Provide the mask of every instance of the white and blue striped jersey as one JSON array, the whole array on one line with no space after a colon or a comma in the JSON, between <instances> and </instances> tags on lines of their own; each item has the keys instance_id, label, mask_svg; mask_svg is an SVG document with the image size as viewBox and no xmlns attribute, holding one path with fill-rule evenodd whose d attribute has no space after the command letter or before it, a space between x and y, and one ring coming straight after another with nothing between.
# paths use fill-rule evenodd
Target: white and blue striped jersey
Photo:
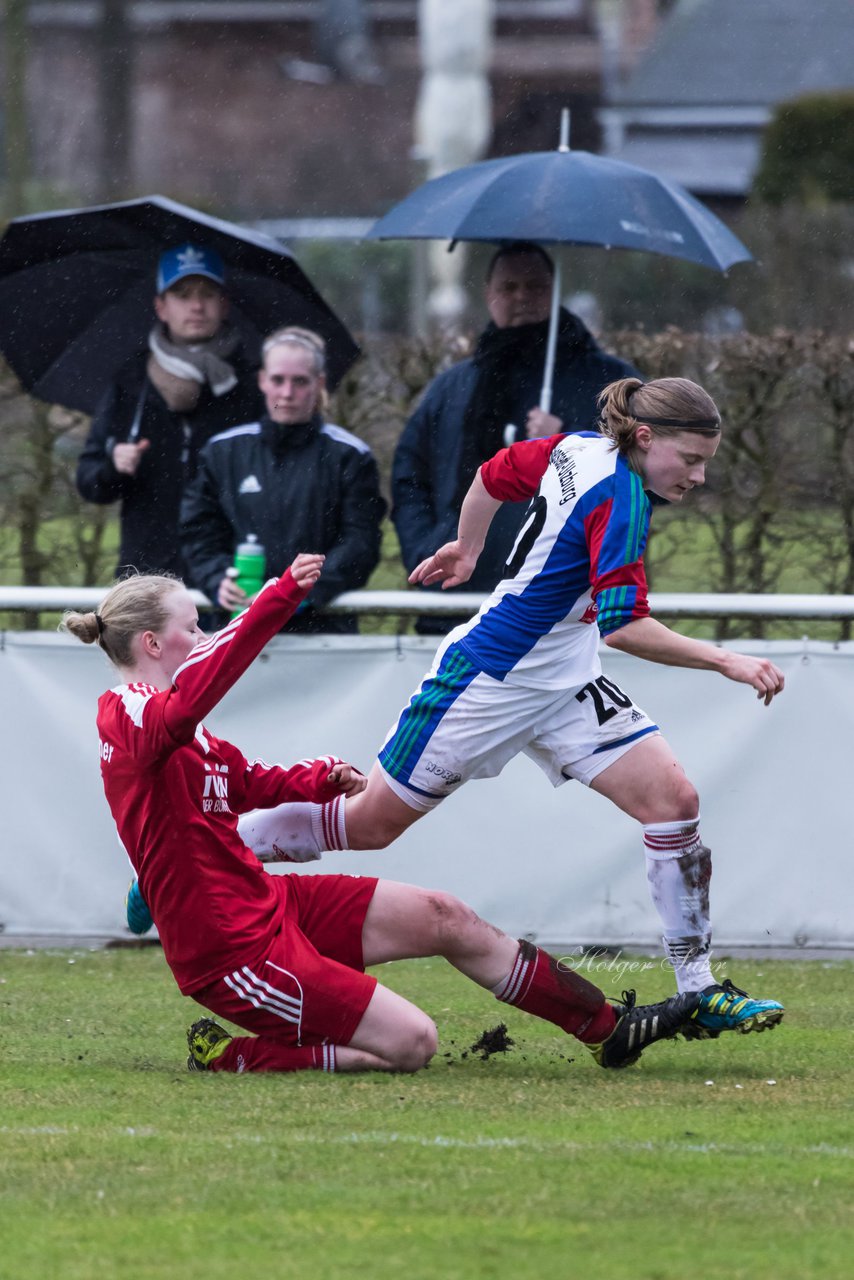
<instances>
[{"instance_id":1,"label":"white and blue striped jersey","mask_svg":"<svg viewBox=\"0 0 854 1280\"><path fill-rule=\"evenodd\" d=\"M436 660L453 644L477 667L497 679L546 690L579 687L601 673L598 652L599 637L650 613L642 557L648 535L651 507L641 480L605 436L585 432L520 442L500 452L481 468L481 477L490 496L503 500L533 499L501 582L474 618L451 632Z\"/></svg>"}]
</instances>

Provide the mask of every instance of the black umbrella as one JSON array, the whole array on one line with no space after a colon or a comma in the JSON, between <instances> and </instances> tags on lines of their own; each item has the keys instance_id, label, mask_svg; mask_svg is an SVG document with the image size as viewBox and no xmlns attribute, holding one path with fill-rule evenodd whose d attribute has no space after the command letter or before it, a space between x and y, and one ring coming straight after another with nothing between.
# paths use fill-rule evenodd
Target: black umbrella
<instances>
[{"instance_id":1,"label":"black umbrella","mask_svg":"<svg viewBox=\"0 0 854 1280\"><path fill-rule=\"evenodd\" d=\"M120 203L14 218L0 241L0 350L26 389L42 400L91 413L122 363L144 347L152 324L157 262L163 249L191 241L217 250L225 264L232 319L243 334L250 350L258 348L259 339L277 327L294 323L315 330L327 340L328 380L333 388L360 353L357 344L284 247L270 237L215 218L158 195Z\"/></svg>"}]
</instances>

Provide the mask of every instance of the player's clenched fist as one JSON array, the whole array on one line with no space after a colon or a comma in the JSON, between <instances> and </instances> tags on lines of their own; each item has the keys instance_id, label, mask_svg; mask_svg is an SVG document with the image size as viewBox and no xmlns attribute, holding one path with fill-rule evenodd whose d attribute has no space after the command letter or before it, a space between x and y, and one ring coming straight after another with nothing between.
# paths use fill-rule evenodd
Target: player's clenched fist
<instances>
[{"instance_id":1,"label":"player's clenched fist","mask_svg":"<svg viewBox=\"0 0 854 1280\"><path fill-rule=\"evenodd\" d=\"M312 585L319 579L325 559L325 555L317 554L298 554L290 567L291 575L300 586Z\"/></svg>"}]
</instances>

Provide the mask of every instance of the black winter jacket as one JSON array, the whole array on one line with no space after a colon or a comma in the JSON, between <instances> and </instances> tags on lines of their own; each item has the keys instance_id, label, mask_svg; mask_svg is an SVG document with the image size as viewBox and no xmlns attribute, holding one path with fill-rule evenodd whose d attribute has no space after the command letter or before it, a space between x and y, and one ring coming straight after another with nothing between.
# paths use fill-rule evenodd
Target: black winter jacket
<instances>
[{"instance_id":1,"label":"black winter jacket","mask_svg":"<svg viewBox=\"0 0 854 1280\"><path fill-rule=\"evenodd\" d=\"M124 365L94 414L86 443L79 459L76 482L79 493L87 501L105 505L121 499L119 572L130 565L143 572L169 571L183 577L184 567L180 553L178 525L182 491L195 473L199 449L212 436L230 427L257 417L263 405L255 374L256 364L239 352L231 360L239 383L223 396L215 397L207 386L203 387L197 407L189 414L173 413L146 375L147 354L142 353ZM151 442L134 477L119 474L111 463L114 444L146 438Z\"/></svg>"},{"instance_id":2,"label":"black winter jacket","mask_svg":"<svg viewBox=\"0 0 854 1280\"><path fill-rule=\"evenodd\" d=\"M198 472L183 499L180 526L182 549L192 584L214 600L226 569L232 566L237 545L254 533L266 552L266 576L280 575L300 552L324 553L326 557L322 575L292 630L353 630L353 625L336 626L336 615L312 619L312 615L340 593L363 586L380 559L380 525L385 512L376 463L368 445L345 430L316 418L307 424L282 428L267 417L213 437L200 452Z\"/></svg>"},{"instance_id":3,"label":"black winter jacket","mask_svg":"<svg viewBox=\"0 0 854 1280\"><path fill-rule=\"evenodd\" d=\"M393 519L399 538L405 566L409 571L444 543L455 538L461 501L474 474L464 474L463 422L478 381L478 367L470 357L438 375L429 385L420 403L408 421L396 448L392 475ZM575 338L570 359L559 353L554 375L552 413L561 419L563 431L593 430L598 414L596 396L609 382L638 374L633 366L601 350L579 318L564 312L572 322ZM527 503L505 503L497 512L473 576L460 590L490 592L500 580ZM528 412L538 404L544 364L541 357L534 367L517 362L511 370L513 394L512 420L522 429ZM447 630L448 620L439 625Z\"/></svg>"}]
</instances>

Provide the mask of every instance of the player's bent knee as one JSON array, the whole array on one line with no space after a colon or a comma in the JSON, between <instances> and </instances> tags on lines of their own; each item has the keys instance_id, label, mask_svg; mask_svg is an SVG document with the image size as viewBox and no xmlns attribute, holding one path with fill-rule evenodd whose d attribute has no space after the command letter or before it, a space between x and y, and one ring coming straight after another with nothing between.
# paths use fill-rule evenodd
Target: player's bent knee
<instances>
[{"instance_id":1,"label":"player's bent knee","mask_svg":"<svg viewBox=\"0 0 854 1280\"><path fill-rule=\"evenodd\" d=\"M695 818L699 812L699 794L691 782L685 777L678 793L677 804L680 810L678 818L687 820Z\"/></svg>"},{"instance_id":2,"label":"player's bent knee","mask_svg":"<svg viewBox=\"0 0 854 1280\"><path fill-rule=\"evenodd\" d=\"M438 1045L438 1034L435 1024L425 1015L418 1024L406 1028L402 1037L396 1047L388 1056L395 1069L402 1072L414 1073L425 1067L437 1051Z\"/></svg>"},{"instance_id":3,"label":"player's bent knee","mask_svg":"<svg viewBox=\"0 0 854 1280\"><path fill-rule=\"evenodd\" d=\"M660 791L654 790L650 793L646 804L641 807L640 820L647 823L674 821L691 821L697 818L699 811L699 796L693 785L685 776L672 779L670 786Z\"/></svg>"},{"instance_id":4,"label":"player's bent knee","mask_svg":"<svg viewBox=\"0 0 854 1280\"><path fill-rule=\"evenodd\" d=\"M448 950L455 950L458 944L464 941L472 926L479 924L479 920L472 908L452 894L442 891L425 891L433 946L437 953L443 954Z\"/></svg>"}]
</instances>

